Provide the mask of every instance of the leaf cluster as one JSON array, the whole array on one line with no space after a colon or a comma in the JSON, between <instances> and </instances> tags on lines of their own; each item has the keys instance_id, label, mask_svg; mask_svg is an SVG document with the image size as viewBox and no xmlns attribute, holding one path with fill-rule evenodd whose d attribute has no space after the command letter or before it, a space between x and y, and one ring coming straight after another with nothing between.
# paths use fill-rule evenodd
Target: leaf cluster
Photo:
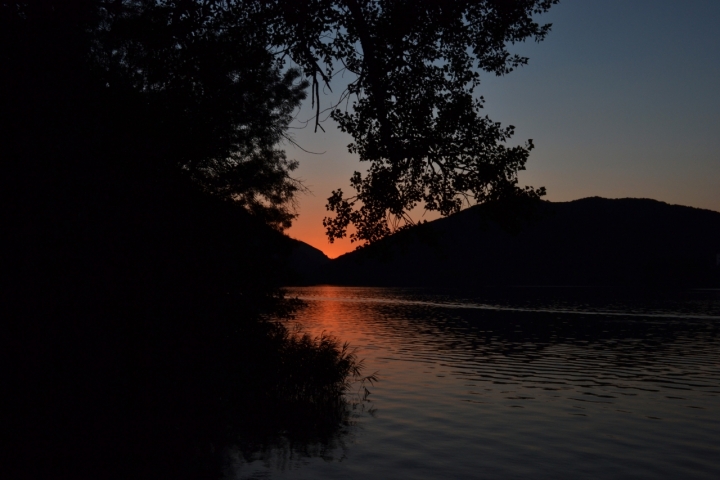
<instances>
[{"instance_id":1,"label":"leaf cluster","mask_svg":"<svg viewBox=\"0 0 720 480\"><path fill-rule=\"evenodd\" d=\"M220 1L169 1L125 0L98 2L99 18L90 59L102 82L110 89L135 92L143 97L148 116L153 118L156 134L160 131L167 149L164 153L172 166L185 172L206 192L234 202L277 228L287 228L294 217L293 195L303 186L289 175L297 166L297 162L288 159L279 145L285 137L294 110L305 97L307 82L299 79L300 73L293 68L282 71L271 51L266 25L257 18L258 13L251 3L242 6Z\"/></svg>"},{"instance_id":2,"label":"leaf cluster","mask_svg":"<svg viewBox=\"0 0 720 480\"><path fill-rule=\"evenodd\" d=\"M533 141L517 147L504 146L513 134L513 126L504 128L481 114L484 99L473 96L483 71L502 76L527 63L527 58L510 53L507 45L531 39L541 42L551 27L537 23L532 16L548 11L557 0L410 1L406 0L322 0L305 2L277 2L281 27L272 40L312 78L313 102L317 102L316 125L320 122L319 83L330 85L334 74L349 72L355 76L337 104L330 107L330 115L354 140L348 149L370 164L366 175L356 172L350 182L356 194L347 198L341 189L333 192L326 207L336 215L323 220L330 241L345 236L351 223L357 229L350 239L373 242L404 225L413 224L408 212L419 205L446 215L459 211L463 204L483 203L513 196L538 198L545 190L517 187L517 173L524 168Z\"/></svg>"},{"instance_id":3,"label":"leaf cluster","mask_svg":"<svg viewBox=\"0 0 720 480\"><path fill-rule=\"evenodd\" d=\"M304 187L290 176L298 163L287 158L280 144L287 138L287 128L308 87L297 69L283 69L271 49L267 23L258 18L258 2L234 3L221 1L173 0L69 0L65 2L29 0L1 3L4 55L7 65L20 64L16 72L28 67L33 84L10 86L27 90L52 87L53 102L73 103L77 112L90 105L117 124L96 139L107 149L128 150L123 162L145 170L144 176L154 169L172 177L179 171L207 193L229 200L279 229L288 227L295 216L292 196ZM46 58L30 57L40 50ZM134 151L126 147L131 140L135 145Z\"/></svg>"}]
</instances>

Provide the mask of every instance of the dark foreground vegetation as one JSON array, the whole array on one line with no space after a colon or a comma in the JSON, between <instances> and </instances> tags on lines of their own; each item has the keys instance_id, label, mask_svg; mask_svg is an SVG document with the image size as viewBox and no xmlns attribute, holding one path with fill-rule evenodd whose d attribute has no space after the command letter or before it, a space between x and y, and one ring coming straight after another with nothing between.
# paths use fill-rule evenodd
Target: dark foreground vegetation
<instances>
[{"instance_id":1,"label":"dark foreground vegetation","mask_svg":"<svg viewBox=\"0 0 720 480\"><path fill-rule=\"evenodd\" d=\"M313 340L290 332L275 319L287 318L296 306L282 298L283 264L290 246L280 230L293 218L286 202L297 186L288 176L293 164L275 147L306 87L294 70L282 74L271 62L263 44L254 49L242 35L232 38L213 37L186 44L190 52L170 59L173 46L148 44L171 32L151 24L157 20L130 11L115 18L97 7L101 2L27 2L23 8L2 4L2 160L2 311L7 373L2 386L12 403L13 447L5 465L14 467L14 478L182 478L217 477L222 446L248 438L270 441L279 434L309 441L335 434L346 418L345 390L359 374L359 363L347 348L328 338ZM149 69L166 88L140 88L140 68ZM198 68L192 62L211 62L198 79L184 71ZM220 108L205 96L211 88L217 100L231 104ZM104 57L115 52L125 57L116 63ZM216 158L238 158L215 166Z\"/></svg>"},{"instance_id":2,"label":"dark foreground vegetation","mask_svg":"<svg viewBox=\"0 0 720 480\"><path fill-rule=\"evenodd\" d=\"M342 346L327 339L313 341L293 334L273 319L287 318L295 306L283 299L279 289L286 238L232 205L198 192L184 180L163 178L146 187L130 181L121 187L107 182L98 194L92 187L73 192L62 191L68 186L48 184L37 194L48 195L42 212L35 198L22 205L24 215L15 218L13 241L7 243L3 290L3 322L12 339L6 364L10 370L5 386L13 399L12 421L18 432L13 445L22 449L8 464L16 464L21 478L136 478L140 477L181 478L217 477L223 445L247 438L270 441L280 433L307 441L334 435L346 417L345 391L349 381L358 376L358 363ZM83 143L72 151L82 156Z\"/></svg>"}]
</instances>

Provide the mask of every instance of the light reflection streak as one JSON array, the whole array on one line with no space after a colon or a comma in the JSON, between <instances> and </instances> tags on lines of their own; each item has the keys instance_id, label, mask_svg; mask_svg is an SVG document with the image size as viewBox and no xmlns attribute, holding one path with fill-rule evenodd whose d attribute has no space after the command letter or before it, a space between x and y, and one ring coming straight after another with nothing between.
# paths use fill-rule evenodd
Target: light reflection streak
<instances>
[{"instance_id":1,"label":"light reflection streak","mask_svg":"<svg viewBox=\"0 0 720 480\"><path fill-rule=\"evenodd\" d=\"M560 309L511 307L494 305L467 303L444 303L397 299L336 297L314 296L301 296L294 297L303 301L341 302L358 303L374 303L437 307L459 309L472 309L502 311L569 314L635 317L663 318L678 319L720 320L720 316L677 313L636 313L619 311Z\"/></svg>"}]
</instances>

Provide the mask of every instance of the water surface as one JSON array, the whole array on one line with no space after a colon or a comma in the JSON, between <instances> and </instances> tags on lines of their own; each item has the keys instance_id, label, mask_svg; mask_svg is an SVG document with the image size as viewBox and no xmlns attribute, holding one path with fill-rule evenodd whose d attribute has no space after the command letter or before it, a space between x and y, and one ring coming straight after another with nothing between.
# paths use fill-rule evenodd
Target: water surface
<instances>
[{"instance_id":1,"label":"water surface","mask_svg":"<svg viewBox=\"0 0 720 480\"><path fill-rule=\"evenodd\" d=\"M295 319L310 334L330 333L350 342L365 361L366 373L379 372L380 382L370 387L371 396L355 408L352 425L330 443L300 448L283 444L247 459L230 450L226 478L405 478L409 479L472 478L720 478L720 291L656 291L553 288L486 289L472 292L413 289L322 287L289 288L289 293L308 302Z\"/></svg>"}]
</instances>

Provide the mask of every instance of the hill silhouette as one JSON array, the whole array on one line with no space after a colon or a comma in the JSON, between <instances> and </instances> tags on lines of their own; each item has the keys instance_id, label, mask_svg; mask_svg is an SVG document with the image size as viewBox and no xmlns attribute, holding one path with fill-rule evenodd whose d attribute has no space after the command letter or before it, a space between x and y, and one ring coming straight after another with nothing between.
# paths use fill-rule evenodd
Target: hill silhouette
<instances>
[{"instance_id":1,"label":"hill silhouette","mask_svg":"<svg viewBox=\"0 0 720 480\"><path fill-rule=\"evenodd\" d=\"M306 284L310 282L314 282L322 274L322 269L326 268L331 261L322 251L306 243L299 240L286 237L286 246L285 253L290 252L287 258L288 272L288 279L290 284Z\"/></svg>"},{"instance_id":2,"label":"hill silhouette","mask_svg":"<svg viewBox=\"0 0 720 480\"><path fill-rule=\"evenodd\" d=\"M306 271L307 283L326 283L342 285L397 286L591 285L596 286L720 286L720 267L717 262L720 251L720 213L647 199L609 199L593 197L567 202L540 202L533 220L523 220L517 228L509 231L488 218L486 206L475 206L449 217L426 223L340 257Z\"/></svg>"}]
</instances>

